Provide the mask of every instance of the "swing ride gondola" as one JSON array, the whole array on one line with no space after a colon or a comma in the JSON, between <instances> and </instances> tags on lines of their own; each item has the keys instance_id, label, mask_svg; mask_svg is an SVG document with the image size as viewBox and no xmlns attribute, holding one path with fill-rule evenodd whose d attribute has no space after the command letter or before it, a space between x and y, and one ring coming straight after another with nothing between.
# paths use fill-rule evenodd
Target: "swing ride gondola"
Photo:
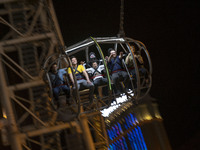
<instances>
[{"instance_id":1,"label":"swing ride gondola","mask_svg":"<svg viewBox=\"0 0 200 150\"><path fill-rule=\"evenodd\" d=\"M98 62L98 66L100 66L104 72L104 76L108 81L106 85L101 86L97 88L98 94L94 95L95 107L91 108L87 106L89 106L88 94L89 90L85 89L80 91L78 89L77 82L75 76L75 74L72 70L73 77L75 81L74 88L70 82L69 75L65 76L68 85L71 89L73 105L77 108L77 113L80 114L80 107L84 106L86 112L96 110L101 110L110 106L111 102L124 95L126 96L126 101L132 101L137 105L140 99L147 95L150 90L152 83L152 77L151 79L152 71L152 65L151 61L150 56L146 47L143 43L139 41L125 36L123 28L123 11L124 7L123 5L123 1L121 1L120 22L120 27L119 34L115 37L90 37L69 47L62 47L60 54L54 54L48 57L44 63L43 68L46 78L46 82L49 86L49 96L53 99L52 87L50 79L48 74L51 66L54 62L58 64L58 68L62 68L63 63L64 64L72 69L72 65L70 59L71 56L76 56L79 61L83 61L86 63L82 64L86 69L87 73L90 74L91 65L91 61L89 59L89 53L94 52L97 56L96 61ZM106 61L107 49L112 48L118 53L123 52L122 64L125 71L127 72L130 83L129 85L125 85L122 81L121 84L123 88L128 87L129 91L125 90L119 94L114 91L115 86L112 81L111 75ZM140 55L144 62L141 67L146 71L141 71L141 68L137 58L136 59L136 54ZM132 60L132 68L127 64L126 59L129 56ZM102 94L102 88L104 88L107 87L107 94Z\"/></svg>"},{"instance_id":2,"label":"swing ride gondola","mask_svg":"<svg viewBox=\"0 0 200 150\"><path fill-rule=\"evenodd\" d=\"M78 58L81 53L81 60L85 59L86 61L84 65L90 63L89 60L89 53L91 52L95 52L99 57L98 61L103 63L102 64L103 68L105 71L105 76L108 80L109 81L107 85L109 87L108 90L110 95L105 98L106 97L102 97L96 100L101 103L100 107L95 109L102 109L109 106L110 102L120 96L121 95L116 95L114 91L112 89L113 87L111 79L106 62L105 63L106 60L104 56L105 52L104 48L115 47L116 52L123 51L124 53L124 57L122 61L125 69L127 72L129 76L130 80L130 91L128 92L124 92L124 93L127 97L127 101L133 101L138 102L138 100L145 96L149 91L151 87L152 81L151 77L152 71L152 66L150 57L148 52L145 46L142 42L129 38L125 37L100 37L94 38L90 37L85 40L80 42L65 49L65 54L55 55L49 56L44 64L44 67L45 71L48 81L48 83L50 83L49 76L48 78L48 73L52 64L56 62L60 68L63 62L67 64L69 67L69 63L66 58L67 56L68 58L73 55L77 56ZM135 55L133 49L130 47L133 46L136 52L140 54L144 54L141 56L147 61L143 64L145 64L145 68L147 71L147 75L140 73L137 62L136 58L133 56ZM125 57L130 53L133 61L135 74L135 78L130 72L130 68L126 65L125 61ZM77 91L76 94L76 100L74 100L78 106L83 105L82 100L85 96L80 96L81 92ZM51 57L55 57L55 59L54 59L47 68L48 61L53 58ZM52 89L51 84L49 84L51 96L52 98ZM84 53L85 57L82 57ZM86 71L90 69L86 68ZM68 77L67 80L69 81Z\"/></svg>"}]
</instances>

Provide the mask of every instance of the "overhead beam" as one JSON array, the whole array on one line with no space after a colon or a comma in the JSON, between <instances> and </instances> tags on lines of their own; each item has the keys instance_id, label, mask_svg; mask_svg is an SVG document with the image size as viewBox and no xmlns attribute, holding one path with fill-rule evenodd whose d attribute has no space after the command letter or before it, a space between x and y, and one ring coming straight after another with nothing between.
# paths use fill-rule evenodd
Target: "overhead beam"
<instances>
[{"instance_id":1,"label":"overhead beam","mask_svg":"<svg viewBox=\"0 0 200 150\"><path fill-rule=\"evenodd\" d=\"M34 137L37 136L48 133L53 132L59 131L67 128L71 128L72 126L77 128L78 129L77 131L78 133L82 133L80 129L79 124L76 123L78 122L73 121L69 123L66 123L55 126L49 127L47 127L33 131L30 131L25 134L22 134L22 136Z\"/></svg>"},{"instance_id":2,"label":"overhead beam","mask_svg":"<svg viewBox=\"0 0 200 150\"><path fill-rule=\"evenodd\" d=\"M23 43L34 41L37 41L48 38L51 38L55 36L54 33L50 32L50 33L39 34L31 36L17 38L17 39L8 40L0 42L0 45L4 46L9 45L11 45Z\"/></svg>"},{"instance_id":3,"label":"overhead beam","mask_svg":"<svg viewBox=\"0 0 200 150\"><path fill-rule=\"evenodd\" d=\"M18 90L22 90L28 88L37 86L44 85L44 81L42 80L35 80L37 81L33 81L24 83L18 84L11 86L9 86L9 89L12 90L17 91Z\"/></svg>"},{"instance_id":4,"label":"overhead beam","mask_svg":"<svg viewBox=\"0 0 200 150\"><path fill-rule=\"evenodd\" d=\"M0 3L1 4L13 2L16 2L18 0L1 0Z\"/></svg>"}]
</instances>

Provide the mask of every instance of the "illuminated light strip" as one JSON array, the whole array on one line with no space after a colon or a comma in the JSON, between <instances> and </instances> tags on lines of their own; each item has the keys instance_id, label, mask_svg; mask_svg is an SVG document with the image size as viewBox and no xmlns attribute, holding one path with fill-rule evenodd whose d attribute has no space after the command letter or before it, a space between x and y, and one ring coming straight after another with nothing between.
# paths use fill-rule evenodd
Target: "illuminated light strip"
<instances>
[{"instance_id":1,"label":"illuminated light strip","mask_svg":"<svg viewBox=\"0 0 200 150\"><path fill-rule=\"evenodd\" d=\"M6 116L5 112L3 112L3 118L7 119L7 114Z\"/></svg>"},{"instance_id":2,"label":"illuminated light strip","mask_svg":"<svg viewBox=\"0 0 200 150\"><path fill-rule=\"evenodd\" d=\"M111 128L107 130L110 134L109 133L109 138L113 141L114 139L114 142L111 142L109 146L111 149L114 146L116 146L117 149L122 148L122 149L127 147L127 143L126 142L133 148L131 149L143 150L147 150L147 147L141 130L140 126L137 125L133 127L132 126L126 129L123 133L119 135L118 132L120 132L120 129L116 124L111 127ZM123 138L127 136L128 137L127 141L125 140L127 139ZM128 119L131 120L131 118ZM119 123L118 121L117 123ZM127 123L128 125L128 122ZM118 139L115 139L116 138Z\"/></svg>"},{"instance_id":3,"label":"illuminated light strip","mask_svg":"<svg viewBox=\"0 0 200 150\"><path fill-rule=\"evenodd\" d=\"M116 99L116 103L115 100L112 104L111 102L111 106L108 108L102 110L101 112L103 117L107 117L115 110L124 102L126 102L128 100L126 95L125 94L124 92L121 97L117 98Z\"/></svg>"}]
</instances>

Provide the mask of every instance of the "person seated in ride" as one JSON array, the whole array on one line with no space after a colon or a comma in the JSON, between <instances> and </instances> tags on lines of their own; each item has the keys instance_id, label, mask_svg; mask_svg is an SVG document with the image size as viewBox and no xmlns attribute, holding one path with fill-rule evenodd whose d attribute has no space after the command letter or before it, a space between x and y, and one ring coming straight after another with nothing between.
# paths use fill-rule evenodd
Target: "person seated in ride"
<instances>
[{"instance_id":1,"label":"person seated in ride","mask_svg":"<svg viewBox=\"0 0 200 150\"><path fill-rule=\"evenodd\" d=\"M52 86L53 94L53 95L54 96L56 103L57 101L59 106L59 101L58 103L60 93L63 92L66 94L66 103L70 104L69 103L70 93L70 88L68 87L66 82L63 76L68 73L66 71L67 68L58 69L58 67L56 63L55 63L51 66L50 70L49 75Z\"/></svg>"},{"instance_id":2,"label":"person seated in ride","mask_svg":"<svg viewBox=\"0 0 200 150\"><path fill-rule=\"evenodd\" d=\"M73 71L75 75L77 81L78 89L80 90L88 88L89 90L89 99L91 105L93 102L94 85L90 80L88 75L84 67L82 66L84 65L78 65L77 62L77 58L74 56L72 56L71 59ZM68 73L73 85L74 85L74 81L71 68L68 68Z\"/></svg>"},{"instance_id":3,"label":"person seated in ride","mask_svg":"<svg viewBox=\"0 0 200 150\"><path fill-rule=\"evenodd\" d=\"M120 52L120 54L118 57L116 52L113 48L109 48L111 49L108 49L109 55L107 62L108 67L111 73L111 77L116 89L115 90L116 94L121 94L119 93L124 92L123 89L123 88L120 83L120 81L123 81L125 88L126 91L128 91L128 89L126 85L128 85L129 80L127 72L124 69L122 63L123 52Z\"/></svg>"},{"instance_id":4,"label":"person seated in ride","mask_svg":"<svg viewBox=\"0 0 200 150\"><path fill-rule=\"evenodd\" d=\"M96 54L94 52L90 52L89 55L89 61L84 64L86 68L92 68L92 64L95 60L98 64L98 65L102 65L102 60L99 60L96 58Z\"/></svg>"},{"instance_id":5,"label":"person seated in ride","mask_svg":"<svg viewBox=\"0 0 200 150\"><path fill-rule=\"evenodd\" d=\"M91 67L89 71L91 75L91 78L93 81L95 88L95 92L94 92L97 96L98 94L98 86L105 85L109 82L108 81L107 78L104 78L103 74L104 76L103 70L104 72L104 66L102 65L98 65L97 60L95 62L95 59L92 63L92 69ZM103 94L104 96L108 95L108 92L106 87L104 87L103 90Z\"/></svg>"},{"instance_id":6,"label":"person seated in ride","mask_svg":"<svg viewBox=\"0 0 200 150\"><path fill-rule=\"evenodd\" d=\"M142 57L139 52L138 50L137 52L133 46L130 46L130 47L133 51L134 52L133 55L136 61L139 73L141 74L139 75L144 75L146 80L149 80L148 79L148 75L147 70L144 66L144 61ZM137 77L136 76L136 73L133 62L133 57L132 59L131 53L129 53L125 60L125 62L130 70L130 74L131 73L133 78ZM149 81L145 81L147 82Z\"/></svg>"}]
</instances>

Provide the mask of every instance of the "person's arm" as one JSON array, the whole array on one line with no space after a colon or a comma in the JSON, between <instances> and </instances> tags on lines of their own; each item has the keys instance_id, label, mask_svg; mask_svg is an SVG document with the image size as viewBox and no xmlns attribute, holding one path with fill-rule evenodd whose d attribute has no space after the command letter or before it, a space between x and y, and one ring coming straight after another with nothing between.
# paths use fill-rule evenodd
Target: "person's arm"
<instances>
[{"instance_id":1,"label":"person's arm","mask_svg":"<svg viewBox=\"0 0 200 150\"><path fill-rule=\"evenodd\" d=\"M71 80L73 85L74 85L74 81L72 73L70 75L69 73L70 80Z\"/></svg>"},{"instance_id":2,"label":"person's arm","mask_svg":"<svg viewBox=\"0 0 200 150\"><path fill-rule=\"evenodd\" d=\"M62 68L64 69L59 69L58 71L58 75L61 80L64 81L64 75L66 75L67 74L66 69Z\"/></svg>"},{"instance_id":3,"label":"person's arm","mask_svg":"<svg viewBox=\"0 0 200 150\"><path fill-rule=\"evenodd\" d=\"M119 59L122 59L123 55L123 52L120 52Z\"/></svg>"},{"instance_id":4,"label":"person's arm","mask_svg":"<svg viewBox=\"0 0 200 150\"><path fill-rule=\"evenodd\" d=\"M110 62L113 56L113 54L110 54L109 58L108 56L108 64Z\"/></svg>"},{"instance_id":5,"label":"person's arm","mask_svg":"<svg viewBox=\"0 0 200 150\"><path fill-rule=\"evenodd\" d=\"M105 56L105 62L107 65L108 61L108 56Z\"/></svg>"},{"instance_id":6,"label":"person's arm","mask_svg":"<svg viewBox=\"0 0 200 150\"><path fill-rule=\"evenodd\" d=\"M140 64L143 64L144 63L143 59L141 55L137 55L137 58Z\"/></svg>"},{"instance_id":7,"label":"person's arm","mask_svg":"<svg viewBox=\"0 0 200 150\"><path fill-rule=\"evenodd\" d=\"M90 82L89 77L86 71L87 70L83 70L83 74L85 77L87 81L87 82L91 84L91 80Z\"/></svg>"},{"instance_id":8,"label":"person's arm","mask_svg":"<svg viewBox=\"0 0 200 150\"><path fill-rule=\"evenodd\" d=\"M130 61L130 57L131 53L129 53L125 60L125 63L128 65Z\"/></svg>"},{"instance_id":9,"label":"person's arm","mask_svg":"<svg viewBox=\"0 0 200 150\"><path fill-rule=\"evenodd\" d=\"M74 81L71 68L68 68L68 73L71 81L74 86Z\"/></svg>"}]
</instances>

